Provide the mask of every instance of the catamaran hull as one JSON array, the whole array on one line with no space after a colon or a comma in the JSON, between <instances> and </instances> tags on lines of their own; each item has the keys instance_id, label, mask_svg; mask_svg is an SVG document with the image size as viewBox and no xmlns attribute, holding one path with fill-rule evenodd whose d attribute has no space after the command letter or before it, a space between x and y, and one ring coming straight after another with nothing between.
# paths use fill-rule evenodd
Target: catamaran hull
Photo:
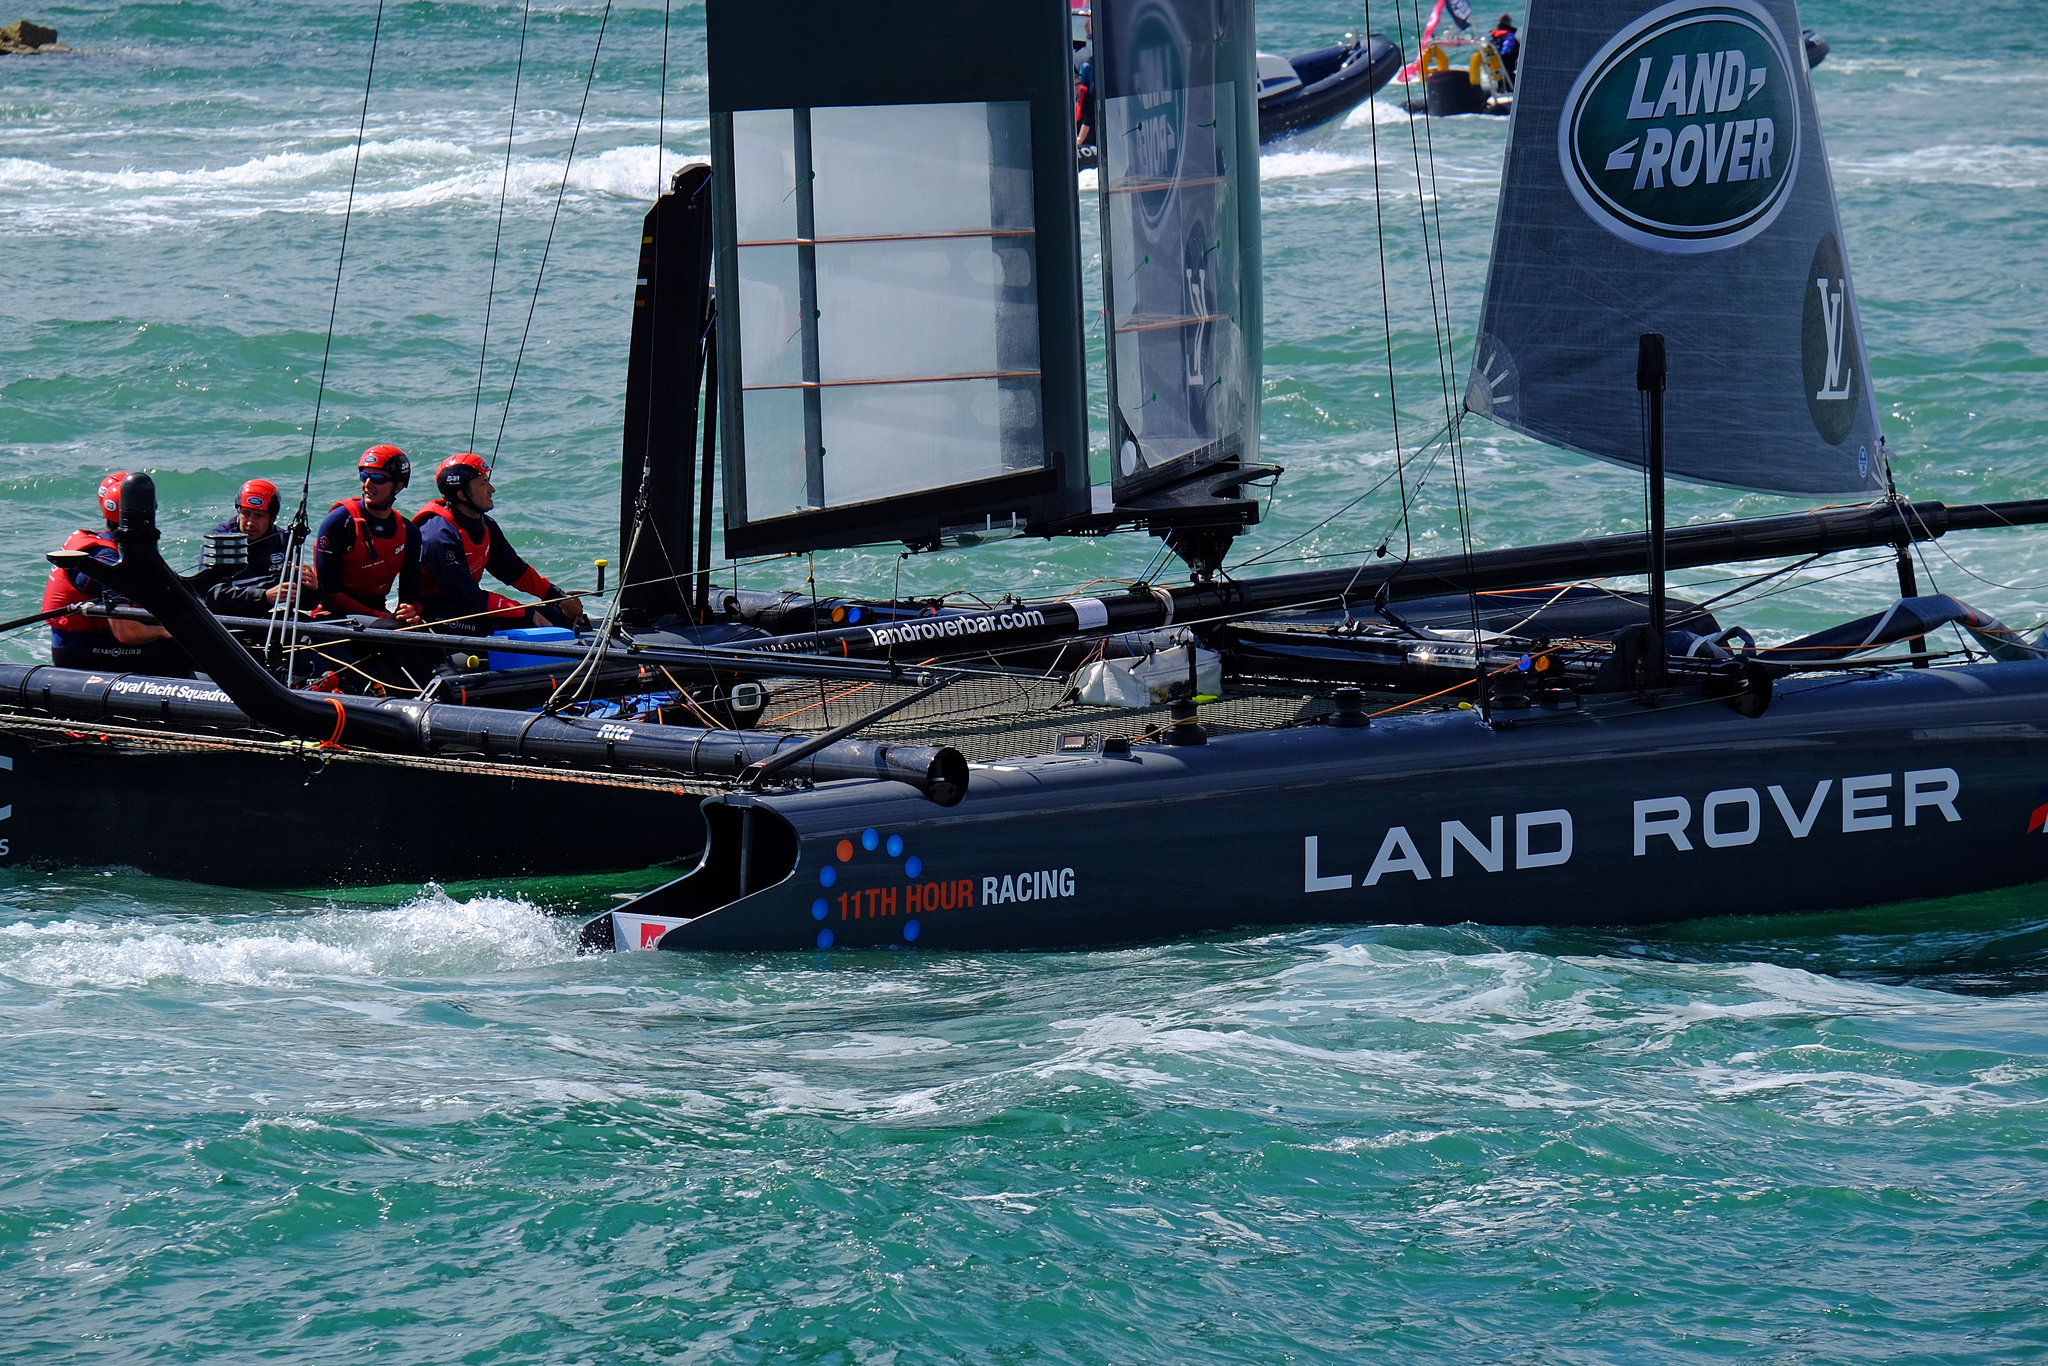
<instances>
[{"instance_id":1,"label":"catamaran hull","mask_svg":"<svg viewBox=\"0 0 2048 1366\"><path fill-rule=\"evenodd\" d=\"M0 727L0 867L130 867L155 876L230 886L308 888L627 871L693 858L701 849L703 826L693 807L702 799L677 785L614 783L605 775L540 770L530 775L483 763L419 764L356 752L310 751L274 743L237 743L206 735L111 735L81 725L76 731Z\"/></svg>"},{"instance_id":2,"label":"catamaran hull","mask_svg":"<svg viewBox=\"0 0 2048 1366\"><path fill-rule=\"evenodd\" d=\"M1179 938L1236 928L1321 923L1637 924L1715 915L1811 912L1978 891L2048 879L2048 662L1790 680L1762 718L1748 719L1717 701L1647 710L1629 702L1577 713L1518 712L1506 728L1489 728L1469 713L1224 737L1193 747L1140 747L1135 759L1072 754L981 766L963 803L941 810L901 785L858 781L759 799L750 819L723 798L706 803L713 835L697 871L586 927L588 947L743 950L896 946L954 949L1063 948ZM743 838L754 863L744 885L736 874Z\"/></svg>"}]
</instances>

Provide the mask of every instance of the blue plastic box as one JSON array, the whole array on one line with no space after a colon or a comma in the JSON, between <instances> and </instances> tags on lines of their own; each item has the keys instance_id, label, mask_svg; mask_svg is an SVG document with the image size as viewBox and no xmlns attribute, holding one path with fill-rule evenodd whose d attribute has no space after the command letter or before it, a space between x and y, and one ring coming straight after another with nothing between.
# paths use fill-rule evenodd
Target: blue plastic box
<instances>
[{"instance_id":1,"label":"blue plastic box","mask_svg":"<svg viewBox=\"0 0 2048 1366\"><path fill-rule=\"evenodd\" d=\"M541 665L555 665L566 669L573 666L574 660L563 656L530 654L509 650L493 649L488 653L489 668L494 671ZM495 632L491 638L519 642L574 643L575 631L563 627L542 627L513 629Z\"/></svg>"}]
</instances>

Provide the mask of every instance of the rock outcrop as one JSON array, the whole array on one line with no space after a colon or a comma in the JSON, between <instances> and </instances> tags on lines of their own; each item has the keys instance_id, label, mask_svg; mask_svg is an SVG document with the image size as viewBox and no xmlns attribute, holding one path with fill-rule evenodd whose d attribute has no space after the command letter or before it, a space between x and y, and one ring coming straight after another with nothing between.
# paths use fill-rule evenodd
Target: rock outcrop
<instances>
[{"instance_id":1,"label":"rock outcrop","mask_svg":"<svg viewBox=\"0 0 2048 1366\"><path fill-rule=\"evenodd\" d=\"M27 55L68 52L73 50L57 41L58 35L55 29L24 19L0 28L0 55Z\"/></svg>"}]
</instances>

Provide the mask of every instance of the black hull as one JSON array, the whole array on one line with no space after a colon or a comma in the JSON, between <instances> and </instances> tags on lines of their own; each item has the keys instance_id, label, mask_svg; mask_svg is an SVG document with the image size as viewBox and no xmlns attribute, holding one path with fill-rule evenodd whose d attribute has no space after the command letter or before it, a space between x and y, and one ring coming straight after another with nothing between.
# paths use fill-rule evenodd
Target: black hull
<instances>
[{"instance_id":1,"label":"black hull","mask_svg":"<svg viewBox=\"0 0 2048 1366\"><path fill-rule=\"evenodd\" d=\"M1288 92L1259 100L1259 134L1262 145L1324 126L1346 115L1390 82L1403 66L1401 50L1379 34L1367 37L1368 52L1348 66ZM1318 54L1306 54L1295 61L1298 67Z\"/></svg>"},{"instance_id":2,"label":"black hull","mask_svg":"<svg viewBox=\"0 0 2048 1366\"><path fill-rule=\"evenodd\" d=\"M509 766L407 760L276 742L227 740L217 736L0 722L6 815L0 822L0 867L124 867L163 877L244 888L308 888L627 871L695 857L702 845L701 786L554 770L520 771Z\"/></svg>"},{"instance_id":3,"label":"black hull","mask_svg":"<svg viewBox=\"0 0 2048 1366\"><path fill-rule=\"evenodd\" d=\"M887 784L847 783L757 800L750 885L773 884L739 897L735 811L713 801L716 835L699 870L588 926L588 946L739 950L906 946L973 950L1069 948L1173 939L1237 928L1323 923L1630 924L1865 907L2025 884L2048 878L2042 773L2048 762L2048 661L1788 680L1760 719L1712 702L1655 709L1616 697L1583 712L1527 712L1501 730L1459 711L1350 729L1323 727L1224 737L1198 747L1139 746L1135 758L1063 755L978 767L968 799L946 811ZM1657 829L1675 819L1683 801L1685 849ZM900 837L902 857L886 857L888 836Z\"/></svg>"}]
</instances>

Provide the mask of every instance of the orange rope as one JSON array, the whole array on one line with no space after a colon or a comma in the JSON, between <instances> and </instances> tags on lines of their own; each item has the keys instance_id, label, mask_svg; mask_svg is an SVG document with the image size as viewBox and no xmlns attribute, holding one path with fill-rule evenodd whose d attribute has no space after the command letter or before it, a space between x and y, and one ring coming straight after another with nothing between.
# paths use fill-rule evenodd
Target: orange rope
<instances>
[{"instance_id":1,"label":"orange rope","mask_svg":"<svg viewBox=\"0 0 2048 1366\"><path fill-rule=\"evenodd\" d=\"M1467 679L1459 683L1425 696L1413 698L1383 710L1369 713L1369 717L1376 718L1386 716L1415 705L1442 697L1474 684L1477 679ZM1489 673L1488 678L1511 672L1520 672L1519 664L1503 666ZM1529 658L1533 659L1549 655L1563 647L1554 645L1544 650L1530 653Z\"/></svg>"},{"instance_id":2,"label":"orange rope","mask_svg":"<svg viewBox=\"0 0 2048 1366\"><path fill-rule=\"evenodd\" d=\"M345 727L347 713L340 698L330 694L328 698L336 713L336 721L334 729L328 740L322 743L321 749L343 749L339 742Z\"/></svg>"}]
</instances>

